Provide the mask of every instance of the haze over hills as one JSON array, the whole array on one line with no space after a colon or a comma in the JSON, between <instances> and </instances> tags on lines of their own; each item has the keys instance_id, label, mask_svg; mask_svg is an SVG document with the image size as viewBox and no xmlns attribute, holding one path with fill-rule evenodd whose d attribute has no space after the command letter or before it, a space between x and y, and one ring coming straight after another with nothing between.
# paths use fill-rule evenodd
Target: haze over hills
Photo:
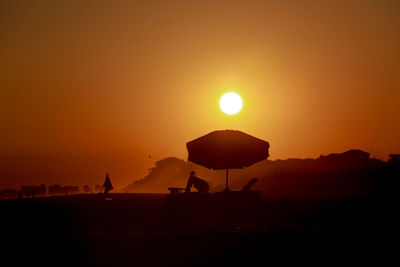
<instances>
[{"instance_id":1,"label":"haze over hills","mask_svg":"<svg viewBox=\"0 0 400 267\"><path fill-rule=\"evenodd\" d=\"M349 197L371 195L379 191L379 184L385 184L390 178L384 170L394 164L369 157L369 153L359 150L350 150L343 153L331 154L314 159L305 159L267 160L253 165L247 168L235 170L229 170L229 185L232 190L241 189L253 176L259 179L254 188L261 191L264 196L277 197ZM164 193L168 192L167 188L173 186L185 188L190 172L194 170L198 176L209 182L211 191L223 191L225 180L225 170L219 171L210 170L195 164L173 157L169 157L156 162L156 166L142 179L135 181L119 191L122 192L155 192ZM395 173L389 172L391 176L398 174L398 164Z\"/></svg>"}]
</instances>

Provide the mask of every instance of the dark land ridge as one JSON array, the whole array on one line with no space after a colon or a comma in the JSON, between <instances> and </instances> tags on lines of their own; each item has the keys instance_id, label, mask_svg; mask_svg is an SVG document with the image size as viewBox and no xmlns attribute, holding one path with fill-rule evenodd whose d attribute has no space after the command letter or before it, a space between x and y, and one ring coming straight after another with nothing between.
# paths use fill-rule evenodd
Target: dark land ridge
<instances>
[{"instance_id":1,"label":"dark land ridge","mask_svg":"<svg viewBox=\"0 0 400 267\"><path fill-rule=\"evenodd\" d=\"M2 261L16 264L49 265L143 266L259 266L279 263L331 265L344 264L359 265L363 264L384 265L397 261L397 250L395 233L397 229L397 194L400 166L394 159L387 162L371 159L362 152L352 151L341 154L332 155L312 160L267 161L232 174L232 188L240 188L253 176L260 178L255 188L263 192L260 201L183 201L179 203L167 201L169 195L164 193L112 193L106 198L101 194L84 194L4 200L0 201L2 240ZM126 189L134 190L159 180L159 186L181 185L186 181L177 179L167 182L170 176L192 170L193 165L170 158L159 162L149 175L142 180L134 183ZM218 190L218 177L207 176L200 168L195 170L212 181L212 190ZM170 162L182 166L171 171ZM189 193L194 197L201 193Z\"/></svg>"}]
</instances>

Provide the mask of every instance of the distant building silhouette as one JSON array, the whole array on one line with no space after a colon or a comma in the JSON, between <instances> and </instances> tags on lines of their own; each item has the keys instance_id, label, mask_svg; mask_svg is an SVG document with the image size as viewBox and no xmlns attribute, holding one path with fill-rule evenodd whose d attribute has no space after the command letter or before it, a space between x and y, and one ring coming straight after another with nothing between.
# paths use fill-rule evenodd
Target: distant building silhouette
<instances>
[{"instance_id":1,"label":"distant building silhouette","mask_svg":"<svg viewBox=\"0 0 400 267\"><path fill-rule=\"evenodd\" d=\"M95 187L95 192L97 193L101 192L102 188L103 187L99 184L96 184Z\"/></svg>"},{"instance_id":2,"label":"distant building silhouette","mask_svg":"<svg viewBox=\"0 0 400 267\"><path fill-rule=\"evenodd\" d=\"M13 189L5 189L0 191L0 199L16 198L17 196L17 190Z\"/></svg>"},{"instance_id":3,"label":"distant building silhouette","mask_svg":"<svg viewBox=\"0 0 400 267\"><path fill-rule=\"evenodd\" d=\"M21 186L21 191L26 195L29 197L28 195L32 195L32 197L37 196L43 196L47 194L46 184L42 184L39 186Z\"/></svg>"},{"instance_id":4,"label":"distant building silhouette","mask_svg":"<svg viewBox=\"0 0 400 267\"><path fill-rule=\"evenodd\" d=\"M77 186L65 186L63 187L59 184L54 184L56 185L49 186L48 189L50 195L64 194L65 195L70 194L79 193L79 187Z\"/></svg>"},{"instance_id":5,"label":"distant building silhouette","mask_svg":"<svg viewBox=\"0 0 400 267\"><path fill-rule=\"evenodd\" d=\"M92 193L93 191L93 189L88 185L84 185L83 188L83 192L86 193Z\"/></svg>"}]
</instances>

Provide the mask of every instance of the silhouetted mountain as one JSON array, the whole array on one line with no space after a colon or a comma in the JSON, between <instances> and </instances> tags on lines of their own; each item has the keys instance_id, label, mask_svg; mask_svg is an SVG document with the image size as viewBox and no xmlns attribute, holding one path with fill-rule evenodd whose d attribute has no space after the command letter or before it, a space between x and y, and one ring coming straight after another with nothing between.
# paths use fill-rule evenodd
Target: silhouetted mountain
<instances>
[{"instance_id":1,"label":"silhouetted mountain","mask_svg":"<svg viewBox=\"0 0 400 267\"><path fill-rule=\"evenodd\" d=\"M331 154L314 159L291 159L270 161L270 160L263 161L243 169L229 171L229 184L231 189L239 189L253 177L257 177L260 181L253 187L261 191L264 196L277 197L342 197L370 195L389 190L399 177L399 164L369 158L369 153L359 150L350 150L343 153ZM134 182L123 189L122 192L168 192L167 188L171 186L185 187L190 173L193 169L201 177L209 182L211 191L220 191L224 188L225 178L225 171L218 171L210 170L195 164L176 158L167 158L157 162L155 167L151 169L148 175L142 179Z\"/></svg>"}]
</instances>

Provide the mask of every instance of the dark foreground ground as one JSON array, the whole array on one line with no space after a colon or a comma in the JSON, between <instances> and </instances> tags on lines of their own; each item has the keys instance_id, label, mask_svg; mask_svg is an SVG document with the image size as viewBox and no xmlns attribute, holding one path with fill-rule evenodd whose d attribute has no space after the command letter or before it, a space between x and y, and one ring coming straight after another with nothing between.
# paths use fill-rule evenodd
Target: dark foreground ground
<instances>
[{"instance_id":1,"label":"dark foreground ground","mask_svg":"<svg viewBox=\"0 0 400 267\"><path fill-rule=\"evenodd\" d=\"M111 194L112 200L106 200L100 195L79 195L16 200L0 200L1 222L2 263L10 261L16 266L22 264L39 265L79 265L83 264L115 266L119 265L186 266L220 266L224 265L265 266L275 263L314 264L322 265L337 264L363 264L388 265L397 262L398 246L394 233L398 226L394 219L398 210L393 201L386 198L320 199L264 199L259 202L246 203L242 201L215 204L184 201L180 204L166 202L166 195L152 194Z\"/></svg>"}]
</instances>

